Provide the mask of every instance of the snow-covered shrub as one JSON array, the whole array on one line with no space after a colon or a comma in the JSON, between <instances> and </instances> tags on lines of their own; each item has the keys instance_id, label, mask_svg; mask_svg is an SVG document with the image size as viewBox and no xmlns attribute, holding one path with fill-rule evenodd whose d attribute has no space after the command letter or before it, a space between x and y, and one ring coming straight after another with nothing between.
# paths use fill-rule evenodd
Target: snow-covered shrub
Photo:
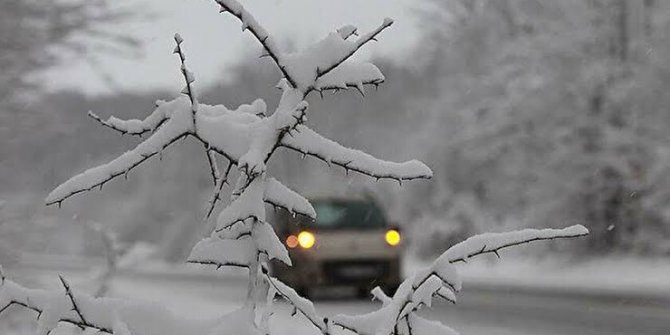
<instances>
[{"instance_id":1,"label":"snow-covered shrub","mask_svg":"<svg viewBox=\"0 0 670 335\"><path fill-rule=\"evenodd\" d=\"M387 18L375 29L359 36L356 27L348 25L340 28L301 52L283 53L268 32L236 0L216 0L223 12L230 13L242 22L242 30L248 30L264 46L264 56L270 57L281 70L283 77L277 86L283 93L275 111L269 115L266 103L260 99L232 110L222 105L211 106L198 101L194 86L195 76L187 69L182 37L175 35L175 52L181 60L181 71L186 83L182 96L170 101L158 101L156 109L145 120L123 120L113 117L103 120L93 113L88 114L103 125L122 134L149 135L134 149L103 165L93 168L73 177L53 190L46 199L47 205L60 204L67 198L103 185L114 178L127 175L133 168L161 152L177 140L189 137L203 143L204 158L208 161L214 187L207 216L211 215L226 185L230 185L231 203L218 214L213 231L193 247L188 262L214 266L218 268L239 267L248 269L249 278L246 301L241 308L222 317L207 321L191 321L157 306L107 298L93 298L77 291L61 278L62 292L27 289L3 277L0 295L1 311L12 305L21 305L38 313L38 334L47 334L60 323L69 323L79 327L117 335L214 334L270 334L269 323L273 301L278 297L283 298L325 335L344 328L359 334L454 334L450 328L417 316L416 311L425 306L430 307L434 296L454 302L462 284L453 264L483 253L494 253L503 248L537 240L582 236L588 233L583 226L575 226L564 229L526 230L509 233L477 235L448 249L429 267L406 279L391 298L376 287L371 293L384 304L378 311L365 315L324 317L317 313L311 301L298 295L296 291L270 275L267 266L271 258L291 265L288 252L266 219L265 203L285 209L293 214L315 218L316 213L309 201L267 174L266 167L273 153L281 147L320 159L331 165L378 179L390 179L400 182L421 178L432 178L432 171L424 164L415 160L398 163L381 160L363 152L345 147L320 135L304 124L309 106L305 99L311 93L354 88L364 95L364 85L379 86L385 78L375 65L349 59L365 44L375 39L394 22ZM223 170L219 168L220 155L228 162ZM233 183L228 182L236 170L238 179Z\"/></svg>"}]
</instances>

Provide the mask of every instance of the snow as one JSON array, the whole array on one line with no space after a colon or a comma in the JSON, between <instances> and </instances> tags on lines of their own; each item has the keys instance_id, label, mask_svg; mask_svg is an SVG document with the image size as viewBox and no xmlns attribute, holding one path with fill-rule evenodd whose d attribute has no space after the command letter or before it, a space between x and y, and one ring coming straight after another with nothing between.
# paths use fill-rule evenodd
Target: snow
<instances>
[{"instance_id":1,"label":"snow","mask_svg":"<svg viewBox=\"0 0 670 335\"><path fill-rule=\"evenodd\" d=\"M459 335L459 333L447 326L439 322L425 319L415 315L410 318L409 323L413 331L419 334L444 335Z\"/></svg>"},{"instance_id":2,"label":"snow","mask_svg":"<svg viewBox=\"0 0 670 335\"><path fill-rule=\"evenodd\" d=\"M268 178L266 182L264 200L274 206L282 207L283 208L290 212L303 215L315 219L316 217L316 213L313 207L309 201L301 195L285 186L274 178Z\"/></svg>"},{"instance_id":3,"label":"snow","mask_svg":"<svg viewBox=\"0 0 670 335\"><path fill-rule=\"evenodd\" d=\"M278 238L271 225L266 222L256 222L253 227L252 236L256 244L257 249L266 253L270 259L277 259L288 265L291 265L291 261L284 245Z\"/></svg>"},{"instance_id":4,"label":"snow","mask_svg":"<svg viewBox=\"0 0 670 335\"><path fill-rule=\"evenodd\" d=\"M339 73L319 84L318 79L336 69L340 68L343 62L353 55L361 46L369 41L381 31L391 25L393 21L389 19L385 19L381 26L372 32L360 37L356 42L346 39L357 30L354 26L346 26L329 34L320 41L300 52L284 55L282 63L301 89L307 89L313 86L317 88L333 87L335 83L347 82L356 87L362 86L362 83L379 82L383 81L383 77L375 65L367 63L351 65L341 69ZM368 76L371 72L376 74L373 79ZM355 71L363 68L367 70L360 73Z\"/></svg>"},{"instance_id":5,"label":"snow","mask_svg":"<svg viewBox=\"0 0 670 335\"><path fill-rule=\"evenodd\" d=\"M316 214L309 201L267 174L266 165L277 146L283 146L337 165L378 179L387 178L399 181L432 177L432 171L422 162L414 160L399 163L381 160L361 151L345 147L320 135L304 125L308 104L304 99L313 90L355 87L364 95L364 84L380 84L385 78L375 65L348 60L358 50L394 22L387 18L374 30L353 41L349 39L358 30L352 26L342 27L306 49L292 54L281 54L265 29L236 0L216 0L222 9L231 13L241 21L243 31L249 29L277 64L285 77L278 85L282 90L282 96L273 114L266 116L267 106L261 99L232 111L224 106L199 105L190 84L196 79L186 67L181 35L174 35L187 87L181 92L189 96L163 103L144 121L111 119L103 122L93 114L93 118L122 133L139 133L159 128L134 149L109 162L79 174L56 188L47 198L47 204L59 203L71 195L91 189L129 171L182 137L193 136L204 144L215 186L222 186L215 153L224 156L240 173L229 205L219 213L213 233L196 244L188 258L189 263L249 268L247 299L242 308L212 320L189 320L153 304L139 304L106 298L96 299L75 291L61 278L65 291L32 291L5 280L0 301L6 304L17 301L41 313L39 324L40 334L47 334L61 321L109 332L151 335L231 333L245 335L269 333L268 323L274 297L280 295L324 334L330 334L330 326L339 325L366 335L417 334L456 334L449 328L416 315L422 307L430 307L436 295L453 302L463 283L453 263L484 253L497 253L498 249L537 240L582 236L589 233L583 226L575 226L564 229L525 230L511 233L485 234L473 237L450 248L425 269L417 272L402 282L393 297L388 297L378 288L372 294L384 304L377 311L359 316L337 316L330 320L319 315L312 302L298 295L295 290L267 274L267 261L275 259L290 265L289 252L266 220L265 202L314 218Z\"/></svg>"},{"instance_id":6,"label":"snow","mask_svg":"<svg viewBox=\"0 0 670 335\"><path fill-rule=\"evenodd\" d=\"M525 258L509 254L499 261L488 259L473 260L459 268L468 287L498 287L503 290L521 289L533 292L543 292L559 294L568 292L585 296L594 296L617 297L624 299L646 297L656 299L670 299L670 262L666 259L650 259L616 256L578 260L549 258L544 259Z\"/></svg>"},{"instance_id":7,"label":"snow","mask_svg":"<svg viewBox=\"0 0 670 335\"><path fill-rule=\"evenodd\" d=\"M265 278L274 289L276 291L270 292L273 296L277 292L298 311L304 315L308 320L318 328L322 332L325 334L328 326L324 320L324 318L317 313L312 302L309 300L299 296L295 290L277 279L266 275Z\"/></svg>"},{"instance_id":8,"label":"snow","mask_svg":"<svg viewBox=\"0 0 670 335\"><path fill-rule=\"evenodd\" d=\"M243 266L247 267L254 261L255 255L255 247L252 241L248 238L242 239L222 239L209 237L202 240L197 243L192 250L186 262L193 263L221 266Z\"/></svg>"},{"instance_id":9,"label":"snow","mask_svg":"<svg viewBox=\"0 0 670 335\"><path fill-rule=\"evenodd\" d=\"M60 322L77 323L90 327L109 330L113 329L130 330L132 334L155 335L166 335L190 333L198 333L212 327L213 322L194 321L179 317L157 304L143 303L131 303L121 299L103 298L94 298L74 290L63 291L27 289L7 279L0 289L0 306L7 306L12 303L21 304L29 308L41 312L38 321L37 334L47 334L52 330L57 327ZM66 292L71 292L71 298ZM77 308L72 307L76 304Z\"/></svg>"},{"instance_id":10,"label":"snow","mask_svg":"<svg viewBox=\"0 0 670 335\"><path fill-rule=\"evenodd\" d=\"M242 193L242 194L220 213L217 219L217 231L220 231L229 227L236 223L250 218L254 218L261 221L265 221L265 211L263 199L265 191L264 182L264 178L257 178L249 184Z\"/></svg>"},{"instance_id":11,"label":"snow","mask_svg":"<svg viewBox=\"0 0 670 335\"><path fill-rule=\"evenodd\" d=\"M130 120L122 120L113 116L109 117L107 121L103 121L100 117L91 111L87 112L89 116L104 125L113 129L133 135L139 135L154 130L169 117L164 109L157 108L148 117L143 120L132 119ZM157 102L157 104L164 102Z\"/></svg>"},{"instance_id":12,"label":"snow","mask_svg":"<svg viewBox=\"0 0 670 335\"><path fill-rule=\"evenodd\" d=\"M385 79L384 75L381 72L374 64L368 63L362 63L350 61L346 61L333 70L323 76L318 78L314 86L316 90L329 89L346 89L349 87L356 87L362 94L364 91L364 84L381 84Z\"/></svg>"},{"instance_id":13,"label":"snow","mask_svg":"<svg viewBox=\"0 0 670 335\"><path fill-rule=\"evenodd\" d=\"M353 35L357 35L357 30L358 28L352 25L346 25L341 27L336 30L339 35L340 33L341 38L346 40L348 38Z\"/></svg>"},{"instance_id":14,"label":"snow","mask_svg":"<svg viewBox=\"0 0 670 335\"><path fill-rule=\"evenodd\" d=\"M588 230L583 225L575 225L562 229L525 229L517 231L502 233L487 233L474 236L449 248L443 255L438 258L438 262L447 260L452 263L458 261L464 261L474 255L491 252L495 252L499 249L536 240L540 240L560 238L566 238L584 236L588 234Z\"/></svg>"},{"instance_id":15,"label":"snow","mask_svg":"<svg viewBox=\"0 0 670 335\"><path fill-rule=\"evenodd\" d=\"M416 160L398 163L381 160L359 150L347 148L333 141L323 137L308 127L303 125L298 125L295 132L290 136L286 136L282 141L282 145L286 147L307 155L316 157L330 164L331 163L341 166L347 170L356 171L377 178L387 178L399 180L408 180L420 178L431 178L433 174L431 170L424 164Z\"/></svg>"},{"instance_id":16,"label":"snow","mask_svg":"<svg viewBox=\"0 0 670 335\"><path fill-rule=\"evenodd\" d=\"M538 240L582 236L589 233L583 226L574 226L563 229L528 229L504 233L491 233L474 236L450 248L424 269L416 271L401 283L393 297L388 297L378 288L373 289L373 296L384 303L378 311L369 314L358 316L337 315L334 319L335 323L360 333L380 335L386 335L397 333L410 335L414 330L419 334L457 334L454 330L437 322L430 321L417 316L416 312L423 307L431 307L433 297L438 296L452 302L456 301L456 293L462 288L462 282L458 270L452 263L488 252L494 252L502 248Z\"/></svg>"},{"instance_id":17,"label":"snow","mask_svg":"<svg viewBox=\"0 0 670 335\"><path fill-rule=\"evenodd\" d=\"M115 177L124 174L150 157L158 153L192 129L193 125L190 109L190 102L184 98L178 98L172 101L162 104L157 108L165 115L170 115L169 120L150 137L141 143L134 149L123 154L110 162L88 170L74 177L60 185L49 194L46 199L47 204L59 203L64 199L74 194L88 190L101 185Z\"/></svg>"}]
</instances>

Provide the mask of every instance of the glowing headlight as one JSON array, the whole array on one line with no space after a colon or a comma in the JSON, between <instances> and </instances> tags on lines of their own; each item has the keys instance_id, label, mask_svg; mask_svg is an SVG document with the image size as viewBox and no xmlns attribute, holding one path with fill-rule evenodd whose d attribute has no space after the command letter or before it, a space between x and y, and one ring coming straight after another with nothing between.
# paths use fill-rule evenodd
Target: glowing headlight
<instances>
[{"instance_id":1,"label":"glowing headlight","mask_svg":"<svg viewBox=\"0 0 670 335\"><path fill-rule=\"evenodd\" d=\"M315 244L316 240L314 235L310 232L306 231L301 231L303 232L300 232L297 238L299 244L302 248L307 249L312 248Z\"/></svg>"},{"instance_id":2,"label":"glowing headlight","mask_svg":"<svg viewBox=\"0 0 670 335\"><path fill-rule=\"evenodd\" d=\"M401 240L401 236L399 232L398 231L394 229L389 229L385 234L385 240L387 244L391 246L395 246L399 244Z\"/></svg>"},{"instance_id":3,"label":"glowing headlight","mask_svg":"<svg viewBox=\"0 0 670 335\"><path fill-rule=\"evenodd\" d=\"M295 235L291 235L287 237L286 241L286 245L290 248L292 249L297 247L299 244L298 236L297 238Z\"/></svg>"}]
</instances>

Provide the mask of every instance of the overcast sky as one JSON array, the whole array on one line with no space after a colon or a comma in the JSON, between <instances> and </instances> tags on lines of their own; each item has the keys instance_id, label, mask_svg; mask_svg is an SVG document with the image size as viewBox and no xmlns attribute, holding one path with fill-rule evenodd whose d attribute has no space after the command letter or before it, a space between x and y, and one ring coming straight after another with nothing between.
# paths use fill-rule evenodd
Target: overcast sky
<instances>
[{"instance_id":1,"label":"overcast sky","mask_svg":"<svg viewBox=\"0 0 670 335\"><path fill-rule=\"evenodd\" d=\"M87 62L76 58L67 59L66 64L50 71L44 76L48 87L53 89L72 88L95 94L119 90L145 90L159 88L180 90L182 85L176 57L171 54L174 47L172 37L176 31L184 37L189 67L194 71L199 85L205 85L220 80L226 80L224 68L234 63L243 55L258 55L261 47L248 32L242 33L240 24L233 16L218 14L218 7L213 0L127 0L115 2L136 9L138 13L153 15L152 19L138 19L108 28L118 33L135 37L145 43L139 55L131 57L115 57L99 52L92 53L91 58L98 59L99 67L112 81L107 80ZM414 43L416 32L416 21L412 12L417 0L244 0L243 3L275 37L281 45L303 46L320 38L333 29L346 24L354 24L361 31L367 31L381 23L384 17L392 17L395 21L394 26L382 35L379 43L373 43L365 47L361 57L373 55L392 55L397 58Z\"/></svg>"}]
</instances>

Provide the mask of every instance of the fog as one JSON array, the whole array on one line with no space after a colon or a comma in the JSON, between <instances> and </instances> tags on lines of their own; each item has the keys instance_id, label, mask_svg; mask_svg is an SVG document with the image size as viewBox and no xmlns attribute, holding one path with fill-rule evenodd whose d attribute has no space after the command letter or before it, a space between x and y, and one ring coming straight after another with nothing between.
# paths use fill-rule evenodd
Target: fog
<instances>
[{"instance_id":1,"label":"fog","mask_svg":"<svg viewBox=\"0 0 670 335\"><path fill-rule=\"evenodd\" d=\"M311 96L308 124L336 141L390 160L422 159L436 172L432 180L402 184L387 181L373 182L326 167L323 162L285 152L271 162L270 170L298 192L371 193L385 208L390 219L405 228L422 255L428 255L473 234L514 228L561 226L578 223L591 228L591 237L562 246L550 245L557 253L667 255L670 251L670 226L665 208L670 200L667 186L668 159L667 110L668 66L668 5L661 2L622 5L615 1L475 1L425 1L414 4L408 14L416 23L415 43L401 52L381 53L376 60L387 79L377 90L367 89L364 97L356 91ZM27 80L44 71L72 80L58 61L35 56L46 51L35 39L36 46L2 53L15 61L2 68L3 102L0 190L3 201L0 230L9 248L3 253L16 254L18 250L60 253L101 252L81 232L82 222L100 222L126 242L148 241L157 245L166 259L181 260L208 225L203 219L212 187L198 142L184 141L158 159L152 159L124 179L112 181L102 192L94 191L64 202L63 208L44 208L43 199L50 190L74 174L104 162L139 143L139 138L121 137L85 116L89 109L104 117L142 118L152 111L154 100L174 98L178 92L147 84L146 89L93 95L85 90L55 90ZM273 107L280 94L273 86L281 77L269 59L258 59L255 47L238 49L240 59L221 69L198 87L203 102L234 107L262 96ZM138 42L118 45L133 53L145 47ZM405 32L389 31L380 42L393 41ZM180 75L177 67L162 66L159 71ZM114 20L152 20L131 16L110 17ZM19 62L23 58L36 58L39 66ZM82 41L81 57L92 51ZM250 37L242 34L244 43L254 45ZM303 43L286 44L294 49Z\"/></svg>"}]
</instances>

